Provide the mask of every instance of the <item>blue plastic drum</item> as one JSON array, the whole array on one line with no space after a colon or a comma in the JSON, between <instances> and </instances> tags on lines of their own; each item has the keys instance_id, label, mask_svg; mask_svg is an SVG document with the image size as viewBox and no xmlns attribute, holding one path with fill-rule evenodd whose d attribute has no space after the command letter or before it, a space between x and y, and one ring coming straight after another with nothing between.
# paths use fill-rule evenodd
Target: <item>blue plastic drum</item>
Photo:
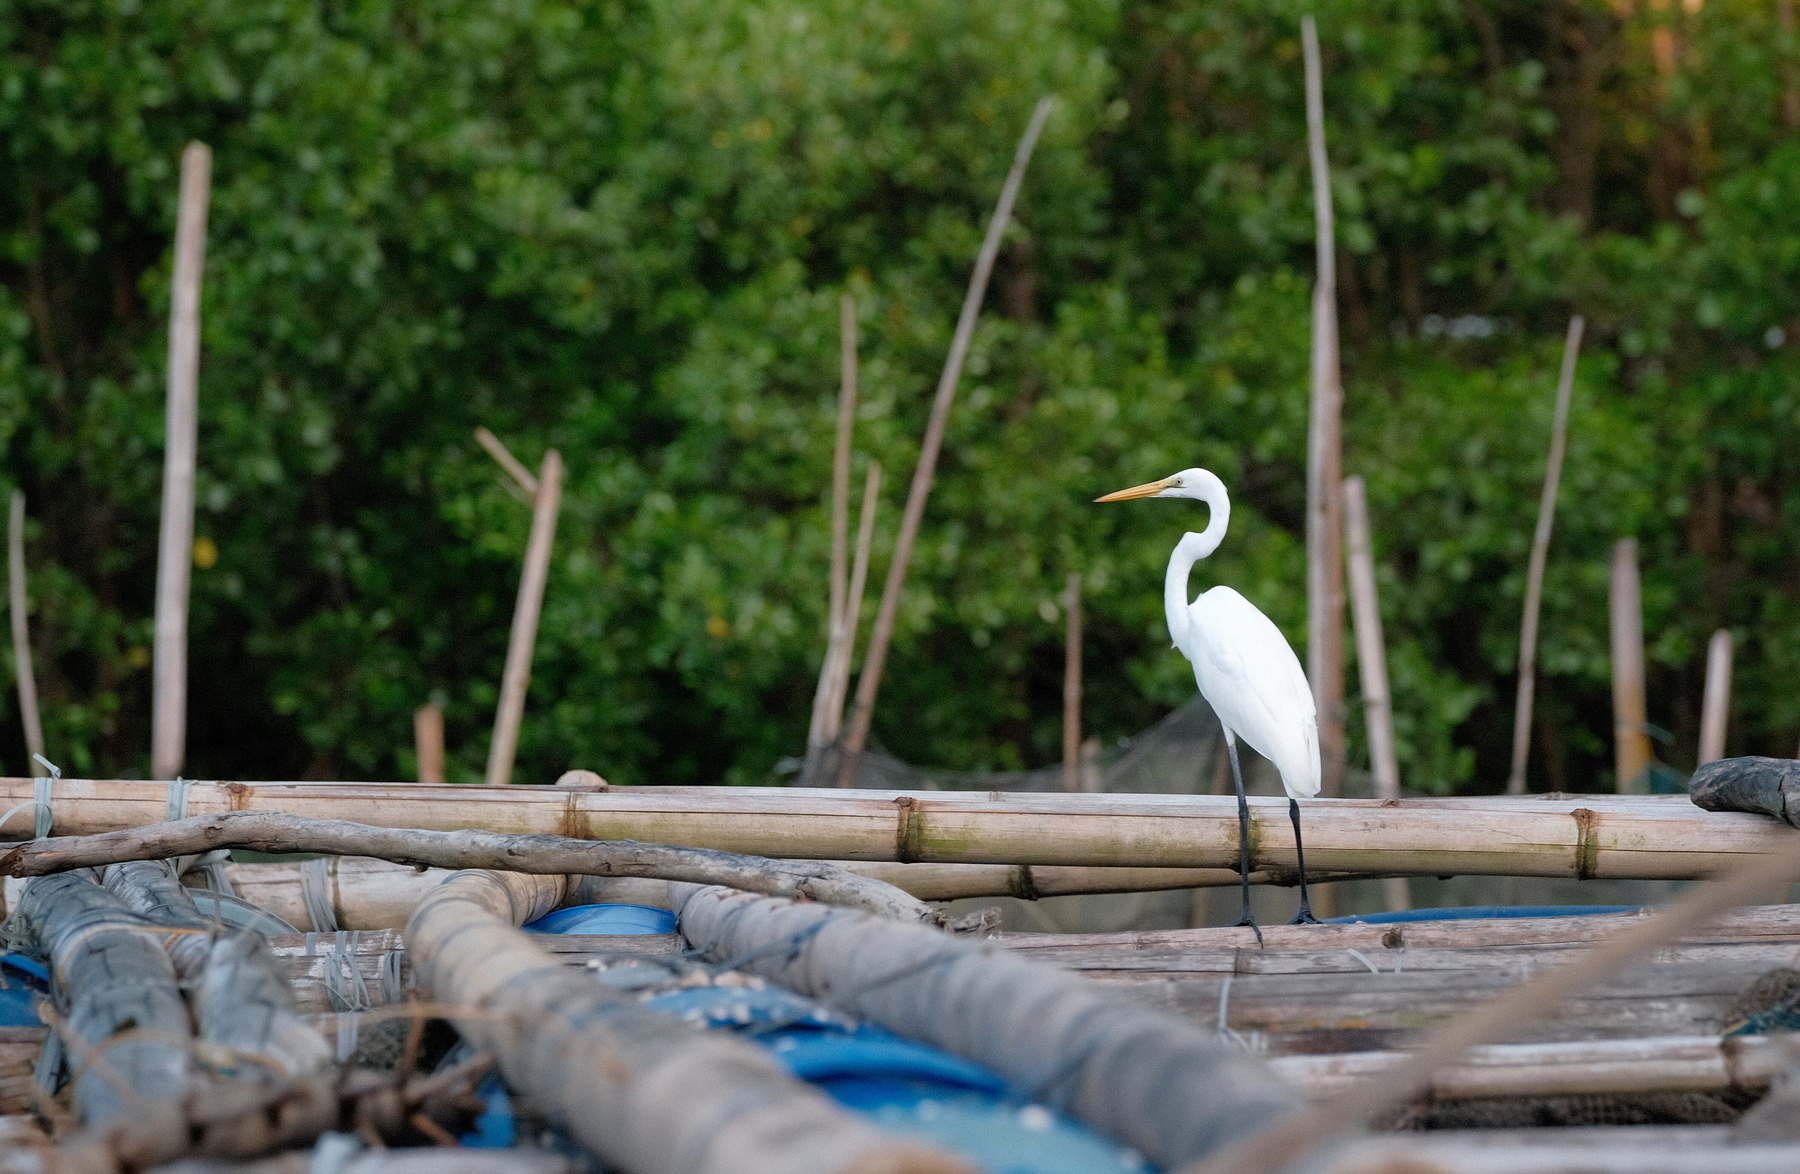
<instances>
[{"instance_id":1,"label":"blue plastic drum","mask_svg":"<svg viewBox=\"0 0 1800 1174\"><path fill-rule=\"evenodd\" d=\"M651 935L671 933L677 929L677 917L668 910L629 904L598 904L572 907L554 911L522 927L529 932L551 934L599 935Z\"/></svg>"}]
</instances>

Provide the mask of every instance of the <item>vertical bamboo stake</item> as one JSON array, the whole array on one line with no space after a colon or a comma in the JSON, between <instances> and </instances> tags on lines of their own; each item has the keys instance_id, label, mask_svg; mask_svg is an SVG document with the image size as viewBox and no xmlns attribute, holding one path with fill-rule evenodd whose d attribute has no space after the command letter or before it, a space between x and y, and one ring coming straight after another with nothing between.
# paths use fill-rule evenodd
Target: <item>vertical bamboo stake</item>
<instances>
[{"instance_id":1,"label":"vertical bamboo stake","mask_svg":"<svg viewBox=\"0 0 1800 1174\"><path fill-rule=\"evenodd\" d=\"M528 546L517 600L485 781L489 785L507 785L510 781L529 678L535 640L553 544L562 487L563 467L559 452L553 448L547 452L540 471Z\"/></svg>"},{"instance_id":2,"label":"vertical bamboo stake","mask_svg":"<svg viewBox=\"0 0 1800 1174\"><path fill-rule=\"evenodd\" d=\"M1781 76L1783 85L1782 96L1782 113L1784 125L1790 130L1800 129L1800 85L1797 86L1795 65L1784 43L1782 54ZM1778 26L1785 42L1791 38L1796 26L1795 5L1793 0L1777 0L1776 6Z\"/></svg>"},{"instance_id":3,"label":"vertical bamboo stake","mask_svg":"<svg viewBox=\"0 0 1800 1174\"><path fill-rule=\"evenodd\" d=\"M1641 603L1636 540L1628 538L1615 543L1611 569L1611 640L1616 758L1616 788L1621 794L1641 789L1638 784L1647 771L1651 758L1647 726Z\"/></svg>"},{"instance_id":4,"label":"vertical bamboo stake","mask_svg":"<svg viewBox=\"0 0 1800 1174\"><path fill-rule=\"evenodd\" d=\"M1082 631L1081 600L1081 578L1079 573L1070 573L1067 578L1065 596L1066 624L1063 737L1064 763L1064 790L1070 792L1082 790L1081 769Z\"/></svg>"},{"instance_id":5,"label":"vertical bamboo stake","mask_svg":"<svg viewBox=\"0 0 1800 1174\"><path fill-rule=\"evenodd\" d=\"M833 472L832 539L828 608L828 643L815 698L807 745L813 751L829 743L836 734L825 732L837 724L829 716L835 666L846 637L845 617L847 592L848 494L852 433L857 396L856 330L853 298L846 292L840 299L841 382Z\"/></svg>"},{"instance_id":6,"label":"vertical bamboo stake","mask_svg":"<svg viewBox=\"0 0 1800 1174\"><path fill-rule=\"evenodd\" d=\"M903 586L942 441L947 418L996 256L1027 166L1052 105L1051 96L1041 99L1019 144L981 248L935 396L921 452L909 492L892 562L887 576L846 737L841 785L853 785L860 753L866 741Z\"/></svg>"},{"instance_id":7,"label":"vertical bamboo stake","mask_svg":"<svg viewBox=\"0 0 1800 1174\"><path fill-rule=\"evenodd\" d=\"M444 742L443 710L435 704L427 704L415 710L414 725L418 781L422 784L442 785L445 781L444 770L445 747Z\"/></svg>"},{"instance_id":8,"label":"vertical bamboo stake","mask_svg":"<svg viewBox=\"0 0 1800 1174\"><path fill-rule=\"evenodd\" d=\"M1372 546L1364 482L1358 475L1343 480L1344 520L1352 610L1364 709L1376 798L1398 800L1400 794L1390 693L1372 555ZM1410 908L1409 886L1405 878L1386 878L1383 883L1384 897L1390 911Z\"/></svg>"},{"instance_id":9,"label":"vertical bamboo stake","mask_svg":"<svg viewBox=\"0 0 1800 1174\"><path fill-rule=\"evenodd\" d=\"M867 471L851 577L847 592L843 626L844 636L837 648L836 658L831 667L830 692L825 717L824 744L835 742L841 731L851 662L858 631L872 545L873 531L883 471L879 462L871 460Z\"/></svg>"},{"instance_id":10,"label":"vertical bamboo stake","mask_svg":"<svg viewBox=\"0 0 1800 1174\"><path fill-rule=\"evenodd\" d=\"M1322 770L1322 795L1341 796L1345 757L1343 628L1344 624L1343 562L1339 545L1341 533L1341 436L1342 394L1337 325L1334 218L1324 134L1320 53L1315 22L1309 14L1302 19L1308 142L1314 193L1317 280L1313 300L1309 440L1307 486L1308 601L1308 663L1317 714Z\"/></svg>"},{"instance_id":11,"label":"vertical bamboo stake","mask_svg":"<svg viewBox=\"0 0 1800 1174\"><path fill-rule=\"evenodd\" d=\"M45 772L37 757L45 754L28 634L26 569L24 551L25 496L15 488L11 498L8 542L11 625L17 687L31 777L41 777Z\"/></svg>"},{"instance_id":12,"label":"vertical bamboo stake","mask_svg":"<svg viewBox=\"0 0 1800 1174\"><path fill-rule=\"evenodd\" d=\"M515 481L528 498L535 498L538 490L538 479L517 459L497 436L484 426L477 426L474 430L474 435L478 442Z\"/></svg>"},{"instance_id":13,"label":"vertical bamboo stake","mask_svg":"<svg viewBox=\"0 0 1800 1174\"><path fill-rule=\"evenodd\" d=\"M1582 316L1572 316L1567 331L1555 405L1550 450L1529 562L1520 647L1512 761L1506 793L1519 796L1525 793L1535 679L1535 659L1543 581L1566 442L1567 423L1576 363L1585 325Z\"/></svg>"},{"instance_id":14,"label":"vertical bamboo stake","mask_svg":"<svg viewBox=\"0 0 1800 1174\"><path fill-rule=\"evenodd\" d=\"M152 777L161 781L177 778L185 752L185 709L187 678L187 615L192 556L197 423L197 376L200 344L199 319L210 183L211 153L205 143L193 142L183 151L176 231L169 348L164 482L159 545L153 662L153 718Z\"/></svg>"},{"instance_id":15,"label":"vertical bamboo stake","mask_svg":"<svg viewBox=\"0 0 1800 1174\"><path fill-rule=\"evenodd\" d=\"M1733 653L1733 638L1729 629L1721 628L1713 633L1709 645L1703 702L1698 766L1724 758L1730 700Z\"/></svg>"}]
</instances>

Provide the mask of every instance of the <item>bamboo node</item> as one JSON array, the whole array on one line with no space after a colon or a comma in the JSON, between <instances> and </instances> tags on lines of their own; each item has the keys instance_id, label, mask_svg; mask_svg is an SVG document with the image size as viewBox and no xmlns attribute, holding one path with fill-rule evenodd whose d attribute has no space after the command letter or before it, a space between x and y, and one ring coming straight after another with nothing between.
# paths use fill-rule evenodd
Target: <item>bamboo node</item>
<instances>
[{"instance_id":1,"label":"bamboo node","mask_svg":"<svg viewBox=\"0 0 1800 1174\"><path fill-rule=\"evenodd\" d=\"M911 863L919 860L924 827L914 818L918 807L914 796L901 796L894 800L897 812L896 843L896 857L900 862Z\"/></svg>"},{"instance_id":2,"label":"bamboo node","mask_svg":"<svg viewBox=\"0 0 1800 1174\"><path fill-rule=\"evenodd\" d=\"M1578 827L1578 842L1576 856L1578 880L1594 879L1597 874L1598 854L1599 846L1596 831L1598 816L1594 810L1586 808L1576 808L1572 813Z\"/></svg>"}]
</instances>

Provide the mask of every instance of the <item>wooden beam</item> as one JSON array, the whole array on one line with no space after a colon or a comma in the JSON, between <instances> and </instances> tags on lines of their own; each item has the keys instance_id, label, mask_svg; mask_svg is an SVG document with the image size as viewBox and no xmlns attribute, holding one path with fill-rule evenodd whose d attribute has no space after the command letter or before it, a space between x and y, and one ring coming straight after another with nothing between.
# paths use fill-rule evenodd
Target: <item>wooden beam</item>
<instances>
[{"instance_id":1,"label":"wooden beam","mask_svg":"<svg viewBox=\"0 0 1800 1174\"><path fill-rule=\"evenodd\" d=\"M210 187L211 151L204 143L193 142L183 151L175 244L169 350L164 477L154 623L152 775L155 779L172 780L178 776L184 760L187 674L187 615L193 551L193 523L197 435L197 379L200 345L200 305Z\"/></svg>"},{"instance_id":2,"label":"wooden beam","mask_svg":"<svg viewBox=\"0 0 1800 1174\"><path fill-rule=\"evenodd\" d=\"M902 519L845 738L845 754L840 776L840 785L853 786L860 756L866 741L912 551L932 484L949 412L995 260L1031 155L1053 104L1048 95L1039 102L1019 144L978 255L934 401Z\"/></svg>"},{"instance_id":3,"label":"wooden beam","mask_svg":"<svg viewBox=\"0 0 1800 1174\"><path fill-rule=\"evenodd\" d=\"M1709 645L1703 701L1698 766L1725 758L1725 742L1729 716L1733 654L1733 638L1730 629L1720 628L1713 633Z\"/></svg>"},{"instance_id":4,"label":"wooden beam","mask_svg":"<svg viewBox=\"0 0 1800 1174\"><path fill-rule=\"evenodd\" d=\"M1647 772L1652 759L1647 724L1641 596L1636 539L1620 539L1613 548L1610 593L1612 673L1614 711L1616 790L1620 793L1642 793L1647 790Z\"/></svg>"},{"instance_id":5,"label":"wooden beam","mask_svg":"<svg viewBox=\"0 0 1800 1174\"><path fill-rule=\"evenodd\" d=\"M45 753L29 639L27 581L24 547L25 496L15 488L11 498L8 538L11 634L21 718L28 756L28 772L35 777L47 773L37 759Z\"/></svg>"},{"instance_id":6,"label":"wooden beam","mask_svg":"<svg viewBox=\"0 0 1800 1174\"><path fill-rule=\"evenodd\" d=\"M1230 869L1238 861L1236 801L1232 796L849 791L793 788L613 788L601 792L538 786L485 787L396 784L198 782L188 792L190 816L254 809L425 830L477 829L691 846L782 858ZM1583 795L1438 799L1310 801L1304 805L1308 870L1375 875L1512 875L1578 878L1691 879L1793 843L1797 833L1767 816L1702 811L1682 796ZM74 835L141 827L165 820L166 787L158 783L62 779L50 800L57 833ZM1250 797L1252 868L1287 874L1296 863L1285 797ZM0 810L33 797L32 779L0 779ZM0 842L22 840L30 830L16 822L0 827Z\"/></svg>"},{"instance_id":7,"label":"wooden beam","mask_svg":"<svg viewBox=\"0 0 1800 1174\"><path fill-rule=\"evenodd\" d=\"M1538 516L1529 558L1518 667L1513 752L1507 790L1509 794L1524 794L1535 683L1535 662L1542 587L1565 448L1568 416L1576 363L1584 327L1584 319L1578 315L1571 318L1567 332L1553 416L1552 436Z\"/></svg>"},{"instance_id":8,"label":"wooden beam","mask_svg":"<svg viewBox=\"0 0 1800 1174\"><path fill-rule=\"evenodd\" d=\"M1346 752L1344 701L1344 596L1342 551L1341 444L1342 391L1336 302L1334 217L1323 121L1322 71L1316 25L1311 15L1302 17L1306 115L1315 211L1316 281L1313 297L1310 403L1307 479L1308 619L1308 672L1317 711L1323 797L1341 796Z\"/></svg>"},{"instance_id":9,"label":"wooden beam","mask_svg":"<svg viewBox=\"0 0 1800 1174\"><path fill-rule=\"evenodd\" d=\"M485 780L490 787L509 784L529 681L536 635L553 545L562 488L563 467L559 452L551 448L545 455L534 499L533 520L516 605Z\"/></svg>"}]
</instances>

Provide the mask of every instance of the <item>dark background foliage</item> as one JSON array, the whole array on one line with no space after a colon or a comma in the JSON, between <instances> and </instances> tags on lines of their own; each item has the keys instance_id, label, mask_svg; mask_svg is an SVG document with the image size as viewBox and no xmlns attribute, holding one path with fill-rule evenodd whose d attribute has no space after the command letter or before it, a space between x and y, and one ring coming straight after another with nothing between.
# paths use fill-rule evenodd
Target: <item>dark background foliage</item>
<instances>
[{"instance_id":1,"label":"dark background foliage","mask_svg":"<svg viewBox=\"0 0 1800 1174\"><path fill-rule=\"evenodd\" d=\"M968 4L941 2L278 0L0 2L0 438L10 479L28 494L33 634L51 754L76 774L143 775L176 159L194 137L216 151L204 308L198 532L219 554L194 576L189 776L407 778L413 707L445 705L454 779L480 777L528 515L469 436L485 423L533 465L554 444L570 470L517 775L538 782L579 764L626 783L760 782L802 743L823 634L838 294L857 295L863 373L856 479L871 456L887 467L872 580L878 584L967 271L1016 138L1040 93L1058 94L978 329L906 596L875 733L905 758L966 768L1042 765L1059 755L1062 578L1085 574L1090 728L1110 739L1137 731L1193 691L1160 618L1160 568L1189 515L1173 503L1091 508L1096 493L1203 463L1234 488L1233 535L1194 583L1233 582L1302 642L1307 313L1313 241L1295 2ZM1562 329L1572 311L1590 319L1545 604L1534 787L1610 787L1606 561L1613 539L1634 534L1643 550L1653 720L1676 732L1670 763L1692 766L1706 635L1723 624L1740 640L1731 752L1791 754L1800 735L1800 562L1793 552L1800 291L1794 37L1767 3L1321 2L1345 351L1347 469L1368 477L1406 784L1426 791L1494 790L1506 774L1518 618ZM15 712L0 732L0 763L25 768Z\"/></svg>"}]
</instances>

